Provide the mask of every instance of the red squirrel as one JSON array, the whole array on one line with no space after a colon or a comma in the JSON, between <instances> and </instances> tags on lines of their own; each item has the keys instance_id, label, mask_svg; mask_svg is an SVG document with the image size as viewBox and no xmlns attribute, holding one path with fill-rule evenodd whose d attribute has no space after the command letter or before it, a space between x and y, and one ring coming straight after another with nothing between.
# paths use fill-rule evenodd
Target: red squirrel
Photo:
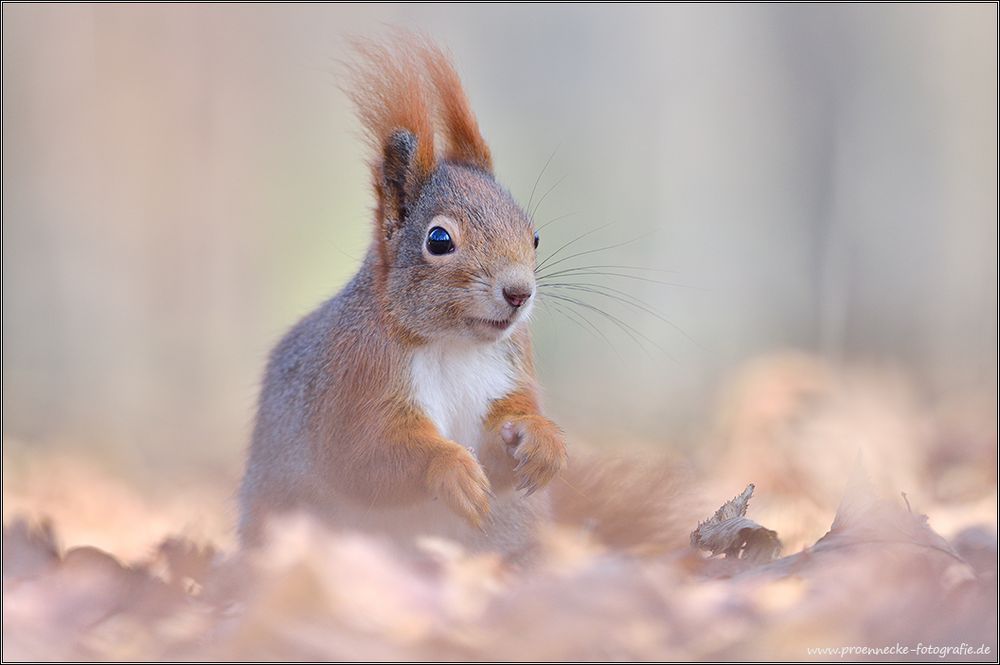
<instances>
[{"instance_id":1,"label":"red squirrel","mask_svg":"<svg viewBox=\"0 0 1000 665\"><path fill-rule=\"evenodd\" d=\"M268 515L305 509L333 527L376 531L402 540L429 534L451 538L469 547L515 553L530 548L537 523L549 513L548 483L568 462L563 432L541 411L528 323L536 296L535 274L539 236L529 215L495 178L492 159L454 67L439 47L410 37L394 40L392 48L376 43L360 44L350 92L374 153L370 168L375 198L373 237L360 269L343 290L296 324L271 353L263 383L240 499L240 535L244 545L260 542Z\"/></svg>"}]
</instances>

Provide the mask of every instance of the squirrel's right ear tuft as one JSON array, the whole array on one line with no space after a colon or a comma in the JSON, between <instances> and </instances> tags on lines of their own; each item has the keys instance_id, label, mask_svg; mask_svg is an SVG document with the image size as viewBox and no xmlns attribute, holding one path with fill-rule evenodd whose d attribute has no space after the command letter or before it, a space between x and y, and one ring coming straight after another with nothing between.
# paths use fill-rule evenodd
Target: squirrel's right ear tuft
<instances>
[{"instance_id":1,"label":"squirrel's right ear tuft","mask_svg":"<svg viewBox=\"0 0 1000 665\"><path fill-rule=\"evenodd\" d=\"M391 236L393 229L404 221L407 203L419 194L419 189L433 171L435 163L433 121L423 72L420 68L419 47L414 38L402 33L394 37L392 49L375 41L355 40L352 45L358 57L349 65L351 82L347 92L355 104L373 153L372 175L386 237Z\"/></svg>"}]
</instances>

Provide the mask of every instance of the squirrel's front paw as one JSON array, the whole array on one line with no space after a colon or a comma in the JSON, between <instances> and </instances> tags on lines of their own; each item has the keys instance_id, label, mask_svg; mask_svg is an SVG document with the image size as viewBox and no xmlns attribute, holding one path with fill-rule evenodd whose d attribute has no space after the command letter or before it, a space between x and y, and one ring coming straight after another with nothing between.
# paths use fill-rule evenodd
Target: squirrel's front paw
<instances>
[{"instance_id":1,"label":"squirrel's front paw","mask_svg":"<svg viewBox=\"0 0 1000 665\"><path fill-rule=\"evenodd\" d=\"M433 495L442 499L456 512L464 517L474 526L481 528L483 520L489 513L490 484L480 464L469 451L455 444L454 448L440 454L433 460L428 470L428 485Z\"/></svg>"},{"instance_id":2,"label":"squirrel's front paw","mask_svg":"<svg viewBox=\"0 0 1000 665\"><path fill-rule=\"evenodd\" d=\"M540 416L528 416L510 420L501 426L500 433L505 443L512 448L512 455L517 462L513 472L520 482L516 490L526 490L526 495L530 495L538 489L546 485L567 463L567 454L562 432L552 421Z\"/></svg>"}]
</instances>

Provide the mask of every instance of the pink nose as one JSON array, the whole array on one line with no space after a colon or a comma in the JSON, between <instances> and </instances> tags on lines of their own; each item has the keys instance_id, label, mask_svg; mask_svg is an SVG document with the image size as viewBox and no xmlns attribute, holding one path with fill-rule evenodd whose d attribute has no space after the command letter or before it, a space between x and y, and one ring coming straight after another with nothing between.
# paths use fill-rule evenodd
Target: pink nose
<instances>
[{"instance_id":1,"label":"pink nose","mask_svg":"<svg viewBox=\"0 0 1000 665\"><path fill-rule=\"evenodd\" d=\"M531 291L523 291L519 289L504 288L502 292L504 297L508 304L515 308L521 307L532 295Z\"/></svg>"}]
</instances>

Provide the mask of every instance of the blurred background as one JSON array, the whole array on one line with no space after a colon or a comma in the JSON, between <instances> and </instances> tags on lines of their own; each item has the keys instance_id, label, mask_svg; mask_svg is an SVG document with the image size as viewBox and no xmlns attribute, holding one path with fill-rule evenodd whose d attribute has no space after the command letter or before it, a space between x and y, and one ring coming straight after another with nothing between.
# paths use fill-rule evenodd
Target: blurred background
<instances>
[{"instance_id":1,"label":"blurred background","mask_svg":"<svg viewBox=\"0 0 1000 665\"><path fill-rule=\"evenodd\" d=\"M891 412L897 462L924 439L925 413L946 410L954 427L934 429L941 451L972 444L971 467L996 462L997 300L997 8L993 4L853 6L380 6L3 5L3 431L5 452L62 448L180 488L198 472L229 492L238 477L266 353L292 323L345 284L366 250L372 203L358 122L338 83L348 36L386 34L393 25L423 31L451 49L495 158L498 177L525 204L535 184L543 255L596 228L558 256L620 244L561 264L627 266L588 279L641 299L643 309L608 296L580 295L636 329L631 336L591 309L572 315L543 305L535 317L536 351L549 409L575 438L601 448L634 443L685 454L731 452L748 464L776 454L747 444L782 405L835 380L851 414L884 403ZM836 442L820 417L807 457L837 446L853 458L858 441L887 431L857 417ZM996 492L995 472L976 482Z\"/></svg>"}]
</instances>

